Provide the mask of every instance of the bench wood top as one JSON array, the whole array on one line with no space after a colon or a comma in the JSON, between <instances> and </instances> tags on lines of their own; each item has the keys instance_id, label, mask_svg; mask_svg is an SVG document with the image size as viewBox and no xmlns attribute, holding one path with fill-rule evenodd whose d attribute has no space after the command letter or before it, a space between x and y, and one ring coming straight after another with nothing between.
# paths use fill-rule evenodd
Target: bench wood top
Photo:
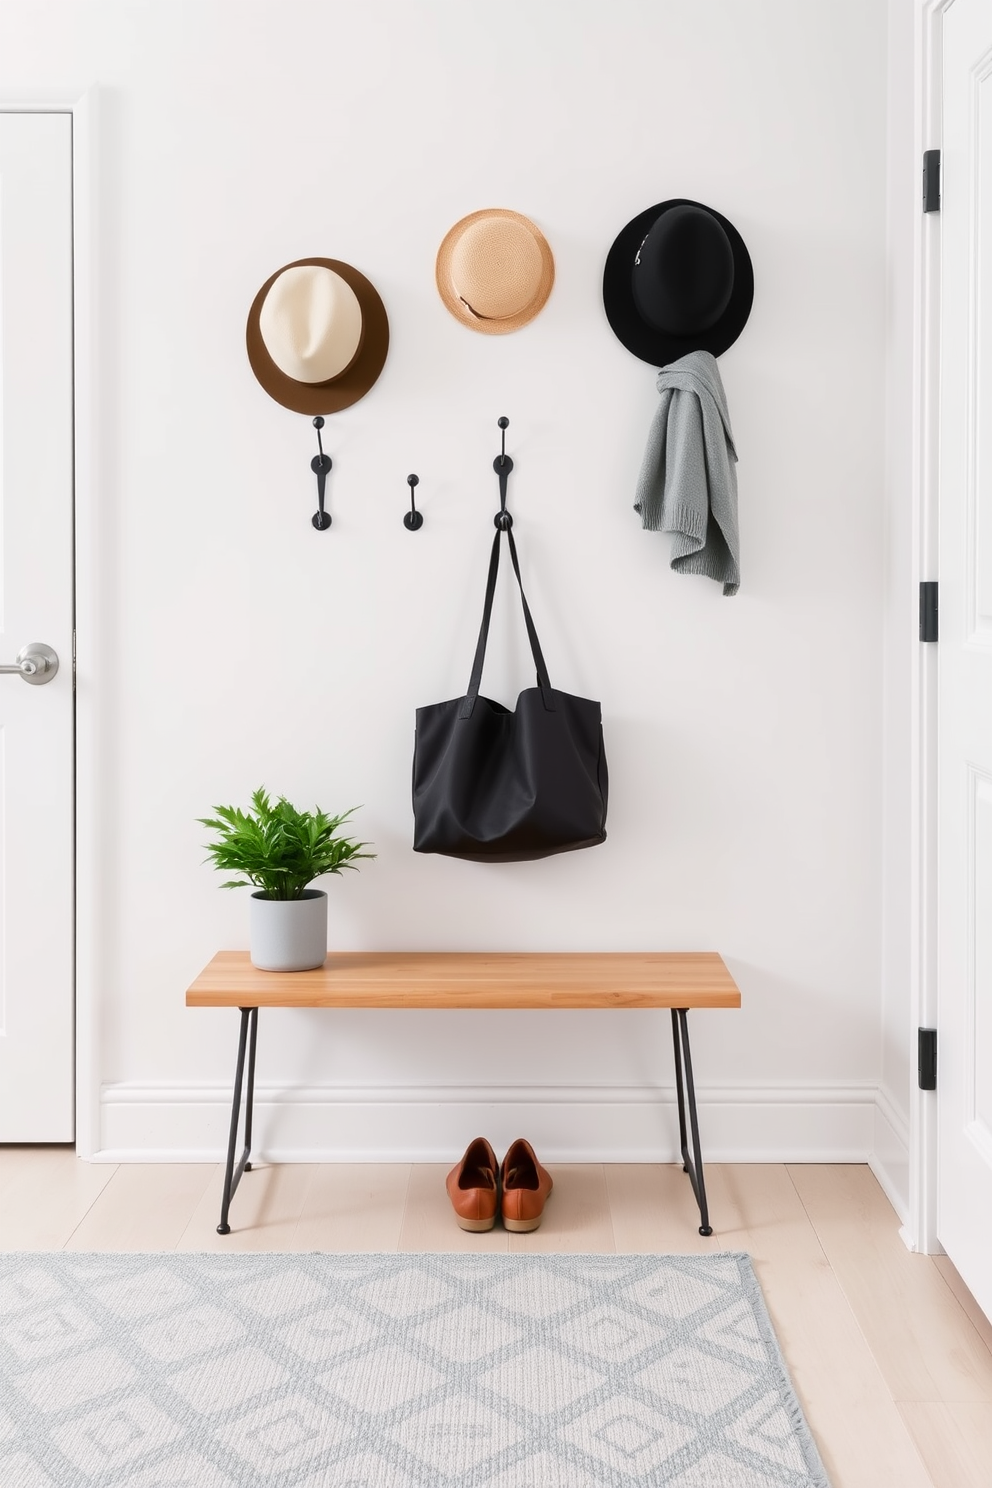
<instances>
[{"instance_id":1,"label":"bench wood top","mask_svg":"<svg viewBox=\"0 0 992 1488\"><path fill-rule=\"evenodd\" d=\"M217 954L187 990L186 1004L192 1007L322 1007L512 1009L567 1008L738 1008L741 994L720 955L712 952L528 953L397 952L393 951L331 953L319 969L294 973L263 972L251 966L248 951L224 951Z\"/></svg>"}]
</instances>

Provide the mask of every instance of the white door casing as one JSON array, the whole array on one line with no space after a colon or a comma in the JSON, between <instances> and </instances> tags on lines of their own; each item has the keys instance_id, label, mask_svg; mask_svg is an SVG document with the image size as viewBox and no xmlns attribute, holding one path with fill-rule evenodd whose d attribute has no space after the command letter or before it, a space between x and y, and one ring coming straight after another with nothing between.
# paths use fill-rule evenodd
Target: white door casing
<instances>
[{"instance_id":1,"label":"white door casing","mask_svg":"<svg viewBox=\"0 0 992 1488\"><path fill-rule=\"evenodd\" d=\"M72 121L69 113L0 112L0 663L9 665L28 642L46 642L59 655L59 673L45 685L30 685L16 675L0 675L0 1142L65 1142L73 1140L73 534Z\"/></svg>"},{"instance_id":2,"label":"white door casing","mask_svg":"<svg viewBox=\"0 0 992 1488\"><path fill-rule=\"evenodd\" d=\"M984 1310L992 1316L992 7L980 0L954 0L943 21L943 136L942 143L939 569L940 619L938 705L938 1238Z\"/></svg>"}]
</instances>

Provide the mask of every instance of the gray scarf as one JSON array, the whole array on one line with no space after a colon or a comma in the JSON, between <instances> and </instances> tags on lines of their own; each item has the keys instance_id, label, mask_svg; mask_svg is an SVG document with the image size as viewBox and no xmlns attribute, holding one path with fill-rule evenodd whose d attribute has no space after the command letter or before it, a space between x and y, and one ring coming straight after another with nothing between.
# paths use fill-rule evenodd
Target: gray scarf
<instances>
[{"instance_id":1,"label":"gray scarf","mask_svg":"<svg viewBox=\"0 0 992 1488\"><path fill-rule=\"evenodd\" d=\"M722 583L725 597L737 593L740 581L736 455L723 386L715 358L708 352L696 351L663 368L657 377L660 402L652 422L638 482L635 503L645 529L672 533L671 568L677 572L702 574Z\"/></svg>"}]
</instances>

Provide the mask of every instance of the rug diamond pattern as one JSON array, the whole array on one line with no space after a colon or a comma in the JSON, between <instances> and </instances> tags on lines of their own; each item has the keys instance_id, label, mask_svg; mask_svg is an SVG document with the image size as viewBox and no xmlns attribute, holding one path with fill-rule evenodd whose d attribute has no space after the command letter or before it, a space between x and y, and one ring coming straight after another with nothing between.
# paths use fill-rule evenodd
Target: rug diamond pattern
<instances>
[{"instance_id":1,"label":"rug diamond pattern","mask_svg":"<svg viewBox=\"0 0 992 1488\"><path fill-rule=\"evenodd\" d=\"M0 1256L0 1485L10 1488L344 1488L716 1488L827 1488L827 1479L788 1378L749 1259L743 1255L79 1255Z\"/></svg>"}]
</instances>

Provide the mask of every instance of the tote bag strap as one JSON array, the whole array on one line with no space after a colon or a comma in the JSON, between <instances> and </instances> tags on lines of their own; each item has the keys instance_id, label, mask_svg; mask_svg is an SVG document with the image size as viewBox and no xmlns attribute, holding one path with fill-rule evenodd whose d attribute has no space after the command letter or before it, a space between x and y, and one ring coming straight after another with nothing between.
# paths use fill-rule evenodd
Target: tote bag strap
<instances>
[{"instance_id":1,"label":"tote bag strap","mask_svg":"<svg viewBox=\"0 0 992 1488\"><path fill-rule=\"evenodd\" d=\"M493 543L489 568L482 621L468 689L459 716L464 719L471 716L479 693L485 657L500 558L500 542L502 531L497 529ZM540 644L523 588L517 553L512 531L505 529L509 544L511 561L518 584L527 631L544 707L548 711L555 711L549 677Z\"/></svg>"}]
</instances>

